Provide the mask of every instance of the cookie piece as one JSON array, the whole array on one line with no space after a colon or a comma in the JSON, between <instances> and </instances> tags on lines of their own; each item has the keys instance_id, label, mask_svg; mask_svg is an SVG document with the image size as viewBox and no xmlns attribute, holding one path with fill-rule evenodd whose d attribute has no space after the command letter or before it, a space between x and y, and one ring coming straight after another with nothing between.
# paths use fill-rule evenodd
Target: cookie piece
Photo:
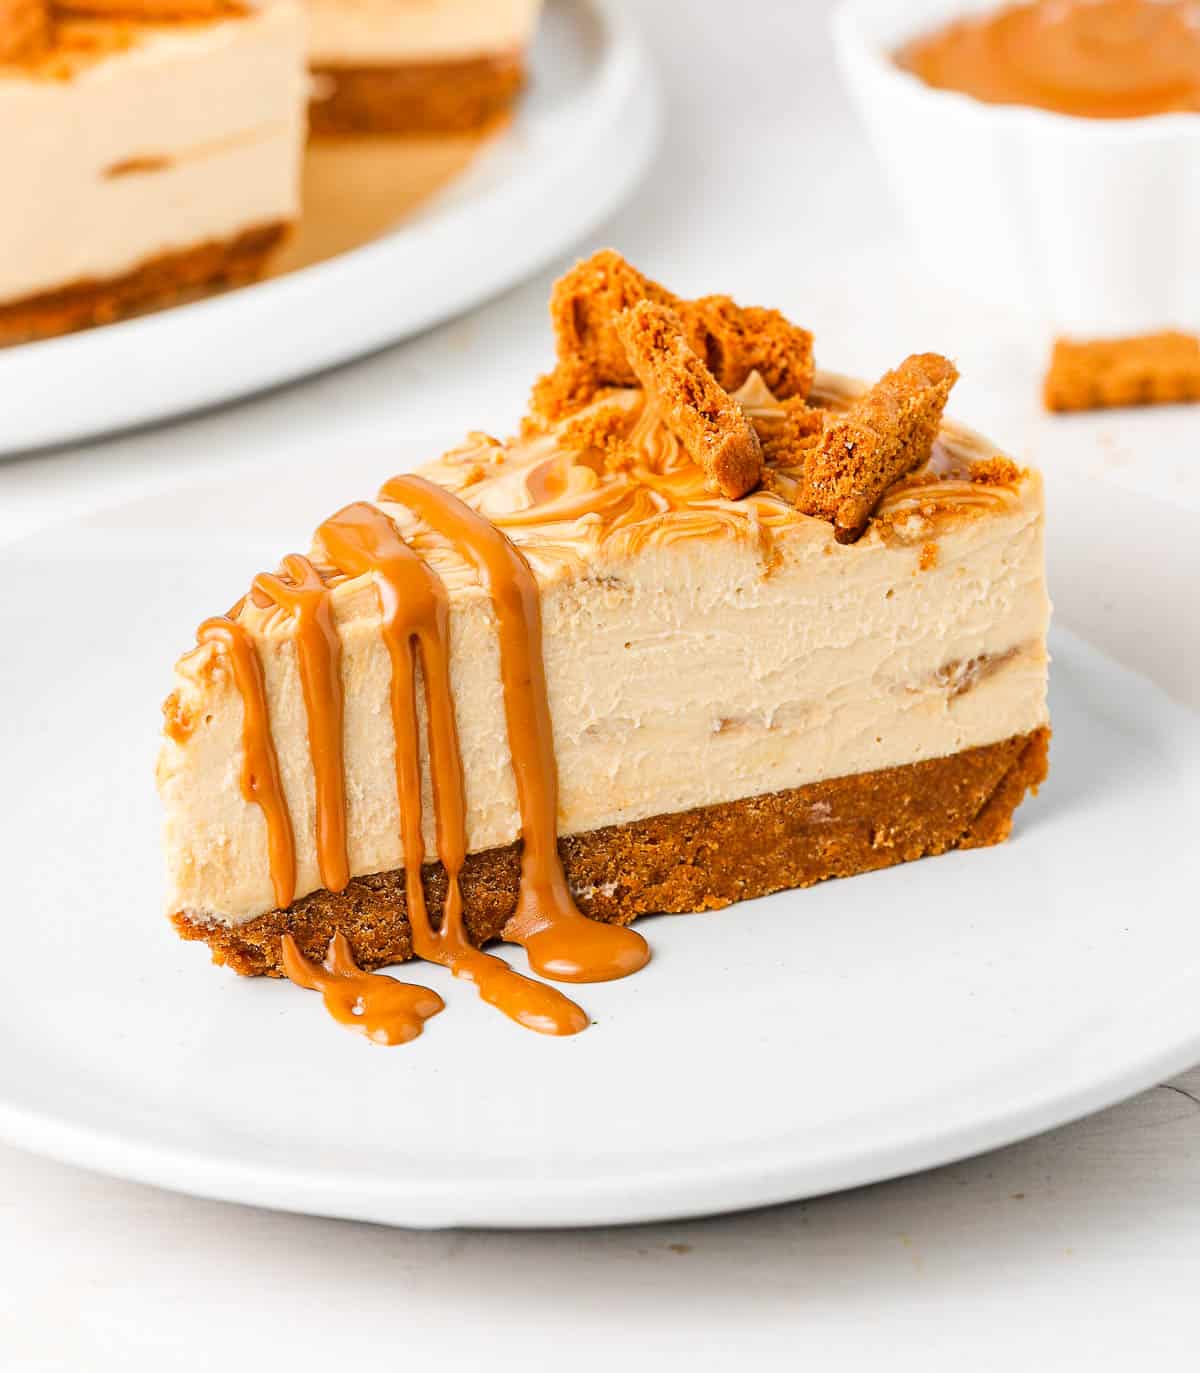
<instances>
[{"instance_id":1,"label":"cookie piece","mask_svg":"<svg viewBox=\"0 0 1200 1373\"><path fill-rule=\"evenodd\" d=\"M703 468L709 487L730 500L749 493L761 481L763 461L760 440L737 402L722 388L688 342L680 316L667 307L645 300L616 316L615 328L631 369L646 392L660 406L664 422L675 433L695 462Z\"/></svg>"},{"instance_id":2,"label":"cookie piece","mask_svg":"<svg viewBox=\"0 0 1200 1373\"><path fill-rule=\"evenodd\" d=\"M1156 333L1122 338L1090 341L1056 340L1050 366L1044 384L1043 398L1046 409L1061 412L1200 401L1200 337L1180 332L1164 331Z\"/></svg>"},{"instance_id":3,"label":"cookie piece","mask_svg":"<svg viewBox=\"0 0 1200 1373\"><path fill-rule=\"evenodd\" d=\"M673 294L641 274L614 250L603 250L577 265L556 282L551 295L550 310L559 362L574 364L593 378L597 385L635 385L637 380L614 326L618 315L645 299L664 305L676 304Z\"/></svg>"},{"instance_id":4,"label":"cookie piece","mask_svg":"<svg viewBox=\"0 0 1200 1373\"><path fill-rule=\"evenodd\" d=\"M776 399L808 396L814 376L813 341L812 333L790 323L779 311L760 307L740 307L728 295L713 295L679 303L676 307L692 345L723 389L732 392L741 387L752 372L757 371Z\"/></svg>"},{"instance_id":5,"label":"cookie piece","mask_svg":"<svg viewBox=\"0 0 1200 1373\"><path fill-rule=\"evenodd\" d=\"M928 461L950 391L959 374L953 364L939 354L913 355L887 374L842 414L831 417L809 457L795 504L806 513L832 522L838 542L852 543L862 534L880 498L892 484Z\"/></svg>"},{"instance_id":6,"label":"cookie piece","mask_svg":"<svg viewBox=\"0 0 1200 1373\"><path fill-rule=\"evenodd\" d=\"M682 322L686 339L725 390L735 390L757 369L777 398L807 396L813 377L812 334L790 323L778 311L756 307L740 307L729 296L709 296L693 301L681 300L664 287L644 276L613 250L603 250L577 264L556 283L551 296L551 317L555 333L557 366L534 385L530 411L540 421L554 423L592 400L604 387L636 385L636 378L614 326L617 316L644 300L674 309Z\"/></svg>"},{"instance_id":7,"label":"cookie piece","mask_svg":"<svg viewBox=\"0 0 1200 1373\"><path fill-rule=\"evenodd\" d=\"M17 63L31 61L43 55L49 47L51 31L49 4L44 0L0 0L0 63Z\"/></svg>"}]
</instances>

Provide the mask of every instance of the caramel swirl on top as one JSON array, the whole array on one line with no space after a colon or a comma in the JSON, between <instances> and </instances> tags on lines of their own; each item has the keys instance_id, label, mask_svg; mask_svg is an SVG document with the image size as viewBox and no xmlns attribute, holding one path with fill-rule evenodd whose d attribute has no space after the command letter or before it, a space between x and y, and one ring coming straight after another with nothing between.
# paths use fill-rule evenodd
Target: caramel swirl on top
<instances>
[{"instance_id":1,"label":"caramel swirl on top","mask_svg":"<svg viewBox=\"0 0 1200 1373\"><path fill-rule=\"evenodd\" d=\"M984 102L1031 106L1065 114L1093 118L1129 118L1173 112L1200 112L1200 4L1195 0L1038 0L955 22L911 42L898 55L898 62L931 86L964 93Z\"/></svg>"}]
</instances>

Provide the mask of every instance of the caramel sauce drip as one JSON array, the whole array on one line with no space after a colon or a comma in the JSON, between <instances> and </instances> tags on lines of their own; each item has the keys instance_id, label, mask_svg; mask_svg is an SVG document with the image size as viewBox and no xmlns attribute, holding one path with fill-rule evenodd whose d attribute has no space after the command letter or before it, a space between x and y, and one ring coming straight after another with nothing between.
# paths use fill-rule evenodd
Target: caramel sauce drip
<instances>
[{"instance_id":1,"label":"caramel sauce drip","mask_svg":"<svg viewBox=\"0 0 1200 1373\"><path fill-rule=\"evenodd\" d=\"M933 87L961 92L986 102L1032 106L1070 115L1095 118L1131 118L1173 112L1200 112L1200 4L1195 0L1040 0L957 21L910 43L898 55L898 62Z\"/></svg>"},{"instance_id":2,"label":"caramel sauce drip","mask_svg":"<svg viewBox=\"0 0 1200 1373\"><path fill-rule=\"evenodd\" d=\"M339 932L332 938L325 963L317 964L305 958L289 934L282 935L282 959L288 978L301 987L321 992L326 1008L335 1020L379 1044L394 1045L411 1041L423 1032L424 1022L444 1009L443 999L430 988L401 982L389 976L362 971L355 962L346 937Z\"/></svg>"},{"instance_id":3,"label":"caramel sauce drip","mask_svg":"<svg viewBox=\"0 0 1200 1373\"><path fill-rule=\"evenodd\" d=\"M335 568L350 577L375 576L382 613L382 633L391 661L391 710L395 742L397 794L401 824L407 903L415 954L474 984L483 999L525 1027L552 1035L576 1034L590 1023L582 1009L554 989L520 975L500 959L475 948L468 939L463 917L460 877L466 853L465 796L449 665L449 601L443 582L401 538L393 522L373 505L358 503L345 508L322 525L317 535ZM429 722L429 747L438 853L447 874L447 893L441 927L432 927L424 894L421 774L414 646L419 655Z\"/></svg>"},{"instance_id":4,"label":"caramel sauce drip","mask_svg":"<svg viewBox=\"0 0 1200 1373\"><path fill-rule=\"evenodd\" d=\"M306 714L316 790L316 830L318 863L323 885L331 892L344 891L350 877L346 830L343 753L343 696L341 678L341 648L328 589L308 558L290 554L282 563L283 575L261 574L254 579L253 591L289 612L295 618L295 643Z\"/></svg>"},{"instance_id":5,"label":"caramel sauce drip","mask_svg":"<svg viewBox=\"0 0 1200 1373\"><path fill-rule=\"evenodd\" d=\"M229 618L219 617L204 621L197 633L198 644L217 643L223 647L231 665L235 684L243 704L243 759L241 783L243 798L261 808L267 825L271 877L276 905L282 909L290 905L294 897L296 865L294 835L279 772L278 760L270 729L264 675L254 642L244 628Z\"/></svg>"},{"instance_id":6,"label":"caramel sauce drip","mask_svg":"<svg viewBox=\"0 0 1200 1373\"><path fill-rule=\"evenodd\" d=\"M557 774L543 660L539 591L533 574L521 553L500 530L445 489L414 475L391 479L380 493L381 499L404 506L453 544L474 565L493 603L498 618L501 676L508 734L520 811L523 844L517 909L504 930L504 938L524 945L533 970L558 980L580 982L609 980L629 975L644 966L650 957L645 940L635 931L590 920L579 912L570 893L557 849Z\"/></svg>"}]
</instances>

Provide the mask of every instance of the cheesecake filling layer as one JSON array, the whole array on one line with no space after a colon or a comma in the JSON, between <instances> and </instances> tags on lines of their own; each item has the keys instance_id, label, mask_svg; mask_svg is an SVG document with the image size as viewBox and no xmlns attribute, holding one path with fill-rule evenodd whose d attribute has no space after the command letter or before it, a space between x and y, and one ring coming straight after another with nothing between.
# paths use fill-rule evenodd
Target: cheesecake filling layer
<instances>
[{"instance_id":1,"label":"cheesecake filling layer","mask_svg":"<svg viewBox=\"0 0 1200 1373\"><path fill-rule=\"evenodd\" d=\"M58 48L39 65L0 72L0 128L21 133L0 139L0 185L38 187L0 226L0 302L16 301L67 286L125 275L150 258L199 244L231 240L244 230L292 221L298 212L305 102L302 14L292 0L274 0L237 18L208 23L145 25L81 19L62 23Z\"/></svg>"},{"instance_id":2,"label":"cheesecake filling layer","mask_svg":"<svg viewBox=\"0 0 1200 1373\"><path fill-rule=\"evenodd\" d=\"M674 511L631 507L611 477L589 491L587 462L564 463L553 442L538 440L506 449L481 441L427 471L500 524L529 560L540 585L545 667L558 773L558 833L567 836L938 758L1034 732L1046 724L1044 639L1049 610L1043 579L1041 483L1034 474L997 486L974 486L937 471L889 496L869 534L851 546L836 545L829 524L800 514L766 490L741 501L693 501ZM168 911L234 926L274 909L268 827L261 808L246 801L239 782L244 722L242 698L224 656L210 643L181 660L160 767L170 861ZM521 824L504 716L495 612L491 600L455 551L398 505L380 505L444 580L450 595L450 670L464 771L467 849L478 853L514 843ZM403 866L389 690L391 676L375 583L363 577L334 581L331 600L341 649L346 850L352 875L386 872ZM323 887L317 848L317 794L290 617L249 601L238 614L258 645L275 752L295 838L295 898ZM422 807L426 852L436 853L433 797L425 757Z\"/></svg>"},{"instance_id":3,"label":"cheesecake filling layer","mask_svg":"<svg viewBox=\"0 0 1200 1373\"><path fill-rule=\"evenodd\" d=\"M308 0L310 62L315 66L390 66L461 61L521 51L531 40L541 7L541 0Z\"/></svg>"}]
</instances>

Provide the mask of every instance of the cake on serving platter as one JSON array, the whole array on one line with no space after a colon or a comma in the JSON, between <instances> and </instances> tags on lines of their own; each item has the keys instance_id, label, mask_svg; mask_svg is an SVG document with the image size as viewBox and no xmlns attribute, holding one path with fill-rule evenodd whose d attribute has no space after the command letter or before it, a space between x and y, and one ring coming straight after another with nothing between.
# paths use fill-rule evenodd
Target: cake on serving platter
<instances>
[{"instance_id":1,"label":"cake on serving platter","mask_svg":"<svg viewBox=\"0 0 1200 1373\"><path fill-rule=\"evenodd\" d=\"M0 343L25 341L111 320L178 299L192 291L252 280L298 213L300 164L305 133L304 19L296 0L71 0L70 7L48 6L44 0L0 0L0 182L5 188L4 214L0 217Z\"/></svg>"},{"instance_id":2,"label":"cake on serving platter","mask_svg":"<svg viewBox=\"0 0 1200 1373\"><path fill-rule=\"evenodd\" d=\"M531 1028L563 1032L588 1023L477 947L497 938L524 944L534 972L573 982L635 972L649 954L629 923L642 913L695 911L1007 838L1015 806L1046 776L1048 735L1042 481L942 414L957 372L944 356L917 353L869 387L814 368L811 335L772 309L741 307L722 295L682 301L607 251L575 267L553 290L558 364L536 384L521 435L504 442L477 433L430 465L346 506L319 527L310 551L261 576L228 613L206 621L176 670L159 767L169 873L168 910L183 937L207 941L216 960L246 974L286 974L331 996L342 979L355 1015L363 970L422 956L451 966Z\"/></svg>"}]
</instances>

